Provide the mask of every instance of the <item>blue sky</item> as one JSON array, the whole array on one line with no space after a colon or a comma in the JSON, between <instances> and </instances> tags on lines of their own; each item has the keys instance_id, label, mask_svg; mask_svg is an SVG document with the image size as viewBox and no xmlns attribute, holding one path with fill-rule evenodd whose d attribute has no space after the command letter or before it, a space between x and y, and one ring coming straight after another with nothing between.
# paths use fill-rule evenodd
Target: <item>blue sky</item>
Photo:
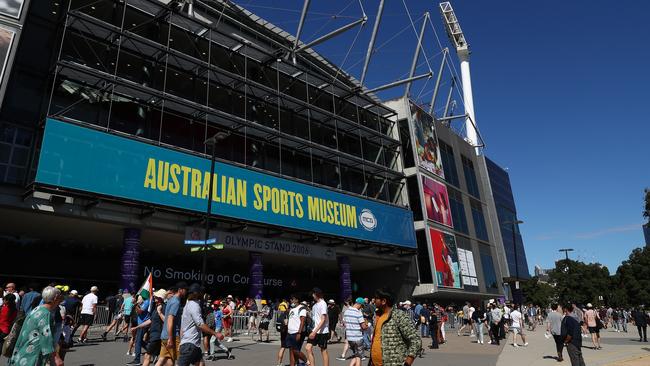
<instances>
[{"instance_id":1,"label":"blue sky","mask_svg":"<svg viewBox=\"0 0 650 366\"><path fill-rule=\"evenodd\" d=\"M484 153L510 171L519 217L526 222L521 226L531 272L535 264L550 268L560 256L559 248L575 248L571 258L606 264L612 273L635 247L644 245L641 231L643 188L650 186L650 121L645 110L650 103L650 24L647 20L650 2L630 1L512 1L498 2L461 0L452 2L472 50L471 67L477 123L487 145ZM366 84L372 88L404 77L408 72L417 37L401 0L387 1L377 45L378 50L372 60ZM315 49L358 78L379 0L361 0L370 20L357 36L356 28ZM313 0L302 38L309 41L361 16L360 0ZM296 32L302 1L244 0L237 3L292 33ZM418 32L423 12L428 11L443 48L449 46L435 1L412 0L405 2ZM417 74L438 69L441 48L431 27L426 28L424 50L429 62L421 55ZM433 80L413 84L412 95L423 102L430 100ZM403 87L381 93L379 97L388 98L403 94Z\"/></svg>"}]
</instances>

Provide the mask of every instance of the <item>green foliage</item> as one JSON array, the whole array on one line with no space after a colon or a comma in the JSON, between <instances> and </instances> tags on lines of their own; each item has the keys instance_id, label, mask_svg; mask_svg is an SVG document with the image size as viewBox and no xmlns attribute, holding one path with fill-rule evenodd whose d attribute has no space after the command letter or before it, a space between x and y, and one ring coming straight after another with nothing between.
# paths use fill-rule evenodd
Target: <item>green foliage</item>
<instances>
[{"instance_id":1,"label":"green foliage","mask_svg":"<svg viewBox=\"0 0 650 366\"><path fill-rule=\"evenodd\" d=\"M627 305L631 305L635 306L644 304L650 306L650 247L635 248L630 255L628 260L624 261L618 269L613 282L613 287L619 290L627 302Z\"/></svg>"},{"instance_id":2,"label":"green foliage","mask_svg":"<svg viewBox=\"0 0 650 366\"><path fill-rule=\"evenodd\" d=\"M611 290L611 283L610 274L608 268L598 263L594 263L586 264L582 262L570 260L563 260L556 262L556 267L549 272L550 282L555 284L555 293L560 302L572 301L581 304L591 303L597 306L602 305L612 297ZM599 300L601 296L604 300Z\"/></svg>"},{"instance_id":3,"label":"green foliage","mask_svg":"<svg viewBox=\"0 0 650 366\"><path fill-rule=\"evenodd\" d=\"M531 303L545 307L547 306L556 299L555 289L547 283L541 282L540 283L538 277L534 277L530 280L522 283L522 290L526 298L526 303Z\"/></svg>"},{"instance_id":4,"label":"green foliage","mask_svg":"<svg viewBox=\"0 0 650 366\"><path fill-rule=\"evenodd\" d=\"M647 188L644 190L645 194L645 207L643 211L643 217L644 217L649 220L648 221L649 225L650 223L650 188Z\"/></svg>"}]
</instances>

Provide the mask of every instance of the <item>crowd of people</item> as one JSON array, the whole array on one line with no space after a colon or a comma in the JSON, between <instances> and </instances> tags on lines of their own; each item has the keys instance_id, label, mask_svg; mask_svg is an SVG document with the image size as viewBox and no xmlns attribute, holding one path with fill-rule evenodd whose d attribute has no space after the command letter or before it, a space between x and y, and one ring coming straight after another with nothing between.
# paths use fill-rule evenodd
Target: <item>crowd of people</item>
<instances>
[{"instance_id":1,"label":"crowd of people","mask_svg":"<svg viewBox=\"0 0 650 366\"><path fill-rule=\"evenodd\" d=\"M475 343L499 345L511 337L513 347L528 346L526 334L545 324L546 337L555 340L558 361L563 361L563 350L567 350L572 365L584 365L581 348L584 337L591 339L594 350L601 350L600 331L608 327L618 332L627 332L629 323L637 327L640 342L647 342L647 328L650 318L644 308L628 309L556 304L546 308L531 304L523 305L492 300L475 304L468 302L459 308L434 303L405 301L396 303L393 294L385 289L378 290L373 297L348 298L341 305L333 299L326 301L322 290L315 288L306 296L295 294L286 299L239 299L230 295L212 298L200 285L181 282L169 288L133 293L121 291L104 299L109 318L100 336L102 340L125 340L126 354L132 358L126 365L178 365L203 364L204 360L233 359L232 350L225 345L233 340L234 328L260 342L269 342L271 331L280 337L277 365L283 365L287 354L291 366L320 364L330 366L328 344L343 342L342 353L335 359L357 366L369 357L371 365L399 366L412 364L415 358L424 354L423 339L430 338L429 349L436 349L447 342L447 332L453 329L458 336L475 337ZM35 283L19 290L14 283L8 283L0 302L0 341L3 355L9 358L9 365L63 365L66 353L74 344L87 342L90 328L97 319L98 288L93 285L84 296L64 285L51 284L40 290Z\"/></svg>"}]
</instances>

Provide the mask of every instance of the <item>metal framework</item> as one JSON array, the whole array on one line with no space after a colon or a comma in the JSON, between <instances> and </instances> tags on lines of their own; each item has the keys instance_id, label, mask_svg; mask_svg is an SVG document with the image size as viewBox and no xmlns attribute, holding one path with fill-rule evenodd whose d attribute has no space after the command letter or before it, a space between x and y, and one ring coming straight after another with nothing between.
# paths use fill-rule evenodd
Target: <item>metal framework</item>
<instances>
[{"instance_id":1,"label":"metal framework","mask_svg":"<svg viewBox=\"0 0 650 366\"><path fill-rule=\"evenodd\" d=\"M98 124L113 133L123 132L115 124L123 108L131 108L160 116L159 129L152 142L174 148L189 149L191 153L205 155L204 147L194 150L163 139L164 128L180 129L171 125L166 116L201 124L204 136L215 128L229 132L243 140L243 161L235 161L253 168L247 158L249 142L279 151L280 170L270 172L285 176L290 173L283 172L284 153L309 157L310 183L317 185L315 170L330 166L339 183L324 185L351 193L399 204L404 177L396 168L400 153L400 142L391 137L394 124L390 119L394 112L377 102L375 96L359 92L356 81L337 76L332 66L305 45L296 50L297 64L283 62L280 56L299 44L298 37L294 39L227 2L215 2L221 9L194 0L191 11L179 13L173 4L166 5L156 0L100 0L92 5L76 6L73 0L67 13L48 115L84 122L76 116L85 109L108 105L108 111L98 113ZM355 189L346 188L342 176L354 172L362 178L362 185ZM310 43L321 42L336 35L340 29ZM227 97L231 105L213 102ZM364 15L355 25L363 24L368 19ZM296 121L307 124L296 130ZM303 9L306 14L310 1L306 1ZM346 142L358 140L358 147Z\"/></svg>"}]
</instances>

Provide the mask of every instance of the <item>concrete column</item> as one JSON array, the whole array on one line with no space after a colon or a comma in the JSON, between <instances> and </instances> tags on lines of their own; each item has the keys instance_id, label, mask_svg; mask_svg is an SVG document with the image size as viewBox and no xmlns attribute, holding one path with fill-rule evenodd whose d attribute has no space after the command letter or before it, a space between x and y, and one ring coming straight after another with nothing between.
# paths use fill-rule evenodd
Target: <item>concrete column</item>
<instances>
[{"instance_id":1,"label":"concrete column","mask_svg":"<svg viewBox=\"0 0 650 366\"><path fill-rule=\"evenodd\" d=\"M264 282L263 274L262 253L251 252L249 255L249 263L250 267L249 272L249 296L255 299L261 299L263 296L263 280Z\"/></svg>"},{"instance_id":2,"label":"concrete column","mask_svg":"<svg viewBox=\"0 0 650 366\"><path fill-rule=\"evenodd\" d=\"M347 298L351 297L352 293L351 268L350 261L348 256L338 256L337 259L339 271L340 297L340 303L343 303Z\"/></svg>"},{"instance_id":3,"label":"concrete column","mask_svg":"<svg viewBox=\"0 0 650 366\"><path fill-rule=\"evenodd\" d=\"M123 236L123 247L121 265L120 290L127 289L132 293L138 290L139 261L141 238L141 230L137 228L125 228Z\"/></svg>"}]
</instances>

